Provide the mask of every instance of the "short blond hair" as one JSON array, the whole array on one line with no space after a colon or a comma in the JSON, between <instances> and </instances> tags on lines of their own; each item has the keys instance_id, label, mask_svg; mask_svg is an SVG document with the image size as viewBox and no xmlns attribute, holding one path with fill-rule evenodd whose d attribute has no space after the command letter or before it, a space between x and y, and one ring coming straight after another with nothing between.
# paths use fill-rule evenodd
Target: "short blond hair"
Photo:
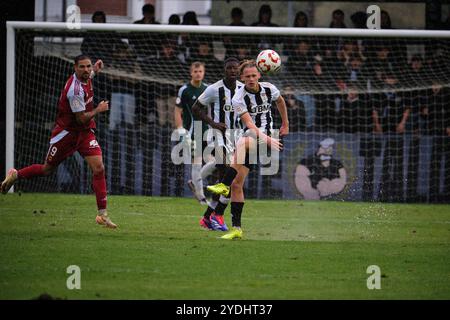
<instances>
[{"instance_id":1,"label":"short blond hair","mask_svg":"<svg viewBox=\"0 0 450 320\"><path fill-rule=\"evenodd\" d=\"M256 61L252 59L250 60L246 60L242 61L239 67L240 74L243 74L244 70L247 68L257 67L256 62Z\"/></svg>"},{"instance_id":2,"label":"short blond hair","mask_svg":"<svg viewBox=\"0 0 450 320\"><path fill-rule=\"evenodd\" d=\"M204 63L199 61L196 61L192 63L190 67L190 71L191 71L196 68L202 67L205 68L205 64Z\"/></svg>"}]
</instances>

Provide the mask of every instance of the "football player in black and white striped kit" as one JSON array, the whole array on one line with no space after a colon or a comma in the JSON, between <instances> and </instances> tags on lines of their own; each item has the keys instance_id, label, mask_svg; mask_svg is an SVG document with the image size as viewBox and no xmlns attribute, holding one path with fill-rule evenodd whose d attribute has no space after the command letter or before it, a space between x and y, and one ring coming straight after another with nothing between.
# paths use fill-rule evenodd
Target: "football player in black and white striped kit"
<instances>
[{"instance_id":1,"label":"football player in black and white striped kit","mask_svg":"<svg viewBox=\"0 0 450 320\"><path fill-rule=\"evenodd\" d=\"M250 150L255 150L258 143L266 143L271 149L282 150L282 143L277 139L271 137L273 127L273 123L271 109L272 102L275 102L280 113L282 121L282 125L280 129L280 137L287 135L289 132L289 125L286 106L285 102L279 91L273 84L266 82L258 82L261 76L253 59L242 63L240 67L241 80L246 84L237 90L232 100L232 104L235 111L239 116L245 131L244 135L237 142L232 164L227 170L221 183L206 188L216 194L227 195L231 190L231 200L232 230L221 238L230 240L236 238L242 238L241 219L242 210L244 205L244 197L243 188L245 180L249 172L250 163L249 165L248 155ZM245 155L245 162L242 160Z\"/></svg>"},{"instance_id":2,"label":"football player in black and white striped kit","mask_svg":"<svg viewBox=\"0 0 450 320\"><path fill-rule=\"evenodd\" d=\"M192 108L194 115L209 125L210 129L217 129L215 130L209 130L207 140L208 146L215 147L216 154L214 160L210 161L203 166L201 173L202 178L206 178L209 175L217 168L221 179L225 171L225 166L227 154L231 161L231 156L234 149L234 136L229 134L226 130L240 128L239 117L234 111L232 104L232 98L237 90L243 86L242 82L237 81L239 74L239 59L231 57L224 61L224 78L209 86L200 96ZM201 226L210 230L229 231L223 218L224 211L229 201L229 196L222 196L212 200L200 222ZM216 159L222 159L221 163L217 163Z\"/></svg>"}]
</instances>

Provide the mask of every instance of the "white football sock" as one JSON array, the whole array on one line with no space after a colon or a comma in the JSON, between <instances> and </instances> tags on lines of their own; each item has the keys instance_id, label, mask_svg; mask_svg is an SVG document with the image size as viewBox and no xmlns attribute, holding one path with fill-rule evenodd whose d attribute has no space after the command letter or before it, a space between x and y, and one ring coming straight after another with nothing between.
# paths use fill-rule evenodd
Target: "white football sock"
<instances>
[{"instance_id":1,"label":"white football sock","mask_svg":"<svg viewBox=\"0 0 450 320\"><path fill-rule=\"evenodd\" d=\"M211 161L206 163L201 169L201 178L204 179L205 179L212 174L215 169L216 161L214 160Z\"/></svg>"},{"instance_id":2,"label":"white football sock","mask_svg":"<svg viewBox=\"0 0 450 320\"><path fill-rule=\"evenodd\" d=\"M219 203L220 202L223 204L228 204L230 200L231 199L224 196L222 194L219 199Z\"/></svg>"},{"instance_id":3,"label":"white football sock","mask_svg":"<svg viewBox=\"0 0 450 320\"><path fill-rule=\"evenodd\" d=\"M192 181L195 187L196 192L200 199L204 199L205 197L203 189L203 182L200 171L201 171L201 164L192 164L192 169L191 173L192 177Z\"/></svg>"},{"instance_id":4,"label":"white football sock","mask_svg":"<svg viewBox=\"0 0 450 320\"><path fill-rule=\"evenodd\" d=\"M212 200L211 202L210 200L209 206L213 209L215 209L218 203L217 201Z\"/></svg>"}]
</instances>

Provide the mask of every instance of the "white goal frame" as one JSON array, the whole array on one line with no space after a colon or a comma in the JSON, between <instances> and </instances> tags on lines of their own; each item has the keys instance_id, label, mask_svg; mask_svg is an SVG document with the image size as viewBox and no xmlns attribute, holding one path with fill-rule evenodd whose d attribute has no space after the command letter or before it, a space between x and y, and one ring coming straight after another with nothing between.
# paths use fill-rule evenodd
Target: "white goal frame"
<instances>
[{"instance_id":1,"label":"white goal frame","mask_svg":"<svg viewBox=\"0 0 450 320\"><path fill-rule=\"evenodd\" d=\"M103 24L95 23L81 23L79 29L70 29L68 23L60 22L41 22L7 21L6 25L7 29L7 36L6 101L6 136L5 159L5 175L14 165L14 147L15 139L14 134L15 122L15 40L16 30L23 29L62 30L69 32L102 31L163 32L170 33L203 33L218 34L216 33L259 35L262 33L270 35L315 36L333 36L375 38L390 38L394 37L405 38L418 38L439 39L450 38L450 31L432 30L403 30L399 29L391 30L361 29L308 28L278 27L245 27L211 26L157 25L115 24L107 23ZM13 188L9 191L13 193Z\"/></svg>"}]
</instances>

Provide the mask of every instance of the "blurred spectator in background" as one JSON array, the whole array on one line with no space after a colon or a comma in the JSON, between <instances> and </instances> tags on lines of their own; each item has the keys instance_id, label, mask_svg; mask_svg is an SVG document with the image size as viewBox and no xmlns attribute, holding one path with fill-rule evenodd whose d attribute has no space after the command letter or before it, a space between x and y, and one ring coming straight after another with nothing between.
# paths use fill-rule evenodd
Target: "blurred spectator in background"
<instances>
[{"instance_id":1,"label":"blurred spectator in background","mask_svg":"<svg viewBox=\"0 0 450 320\"><path fill-rule=\"evenodd\" d=\"M381 10L380 17L380 25L381 29L393 29L392 26L391 20L390 16L388 12L384 10Z\"/></svg>"},{"instance_id":2,"label":"blurred spectator in background","mask_svg":"<svg viewBox=\"0 0 450 320\"><path fill-rule=\"evenodd\" d=\"M441 24L441 25L440 29L443 30L450 30L450 11L449 9L447 17Z\"/></svg>"},{"instance_id":3,"label":"blurred spectator in background","mask_svg":"<svg viewBox=\"0 0 450 320\"><path fill-rule=\"evenodd\" d=\"M303 101L298 100L295 95L294 88L289 85L284 88L282 93L285 100L288 113L288 117L290 120L289 130L293 132L306 131L306 114L305 107ZM278 127L281 125L281 119L279 113L275 113L279 119L278 119L277 123L279 124Z\"/></svg>"},{"instance_id":4,"label":"blurred spectator in background","mask_svg":"<svg viewBox=\"0 0 450 320\"><path fill-rule=\"evenodd\" d=\"M304 80L311 72L312 63L314 62L314 58L311 50L310 49L311 46L309 40L302 38L297 43L293 44L292 48L293 50L288 57L288 60L286 64L286 68L291 75L300 82Z\"/></svg>"},{"instance_id":5,"label":"blurred spectator in background","mask_svg":"<svg viewBox=\"0 0 450 320\"><path fill-rule=\"evenodd\" d=\"M355 133L364 131L365 133L366 129L361 127L367 125L367 118L371 119L371 109L368 115L367 108L367 102L365 99L364 94L360 94L357 87L353 85L349 85L345 93L342 98L341 105L339 109L338 118L339 122L337 126L338 132L351 133Z\"/></svg>"},{"instance_id":6,"label":"blurred spectator in background","mask_svg":"<svg viewBox=\"0 0 450 320\"><path fill-rule=\"evenodd\" d=\"M157 55L157 59L156 63L152 64L152 68L147 68L147 70L150 74L154 73L161 78L167 79L168 82L184 79L187 73L187 66L177 57L176 52L176 45L175 40L171 39L162 39Z\"/></svg>"},{"instance_id":7,"label":"blurred spectator in background","mask_svg":"<svg viewBox=\"0 0 450 320\"><path fill-rule=\"evenodd\" d=\"M406 73L404 74L409 74L410 79L406 81L405 81L404 85L410 84L409 85L413 84L417 86L423 86L424 81L428 77L427 73L430 70L426 70L424 63L424 61L421 55L414 55L411 59Z\"/></svg>"},{"instance_id":8,"label":"blurred spectator in background","mask_svg":"<svg viewBox=\"0 0 450 320\"><path fill-rule=\"evenodd\" d=\"M367 27L367 15L365 12L360 11L353 13L351 16L351 20L353 24L354 28L361 29L366 29ZM370 42L366 40L358 39L356 41L357 43L358 51L363 57L363 61L365 61L365 58L364 51L366 47Z\"/></svg>"},{"instance_id":9,"label":"blurred spectator in background","mask_svg":"<svg viewBox=\"0 0 450 320\"><path fill-rule=\"evenodd\" d=\"M94 32L88 31L86 37L85 36L81 45L81 52L91 57L93 64L96 60L101 59L105 65L110 66L112 58L112 54L116 49L116 47L120 47L124 43L121 39L116 33L112 32ZM92 23L106 23L106 14L102 11L96 11L92 16Z\"/></svg>"},{"instance_id":10,"label":"blurred spectator in background","mask_svg":"<svg viewBox=\"0 0 450 320\"><path fill-rule=\"evenodd\" d=\"M437 80L433 80L431 88L428 91L426 97L426 104L423 113L427 120L427 134L432 136L432 150L429 175L430 183L429 195L432 202L450 202L450 102L449 104L450 90L448 87L443 87L441 83ZM442 192L440 191L441 177L443 177L443 188ZM444 166L444 174L441 176L441 170L443 164Z\"/></svg>"},{"instance_id":11,"label":"blurred spectator in background","mask_svg":"<svg viewBox=\"0 0 450 320\"><path fill-rule=\"evenodd\" d=\"M357 66L359 67L361 66L363 62L367 59L362 53L359 48L357 40L352 39L348 39L342 42L342 47L337 51L336 56L337 59L335 72L338 73L334 76L342 76L347 73L347 70L352 68L351 61L353 59L353 66L355 70L357 65L359 61L361 63Z\"/></svg>"},{"instance_id":12,"label":"blurred spectator in background","mask_svg":"<svg viewBox=\"0 0 450 320\"><path fill-rule=\"evenodd\" d=\"M405 128L407 132L411 133L415 136L419 134L420 124L420 111L422 107L423 103L423 99L420 98L428 92L416 89L412 90L405 91L404 95L405 99L405 103L410 107L410 115L406 124ZM423 64L423 60L420 55L416 55L411 58L410 64L409 63L402 74L402 87L422 87L426 77L425 70ZM417 151L417 159L418 157L418 149Z\"/></svg>"},{"instance_id":13,"label":"blurred spectator in background","mask_svg":"<svg viewBox=\"0 0 450 320\"><path fill-rule=\"evenodd\" d=\"M111 68L120 70L120 72L135 75L141 75L142 71L136 59L136 55L127 43L123 42L116 45L113 50L112 55L113 62Z\"/></svg>"},{"instance_id":14,"label":"blurred spectator in background","mask_svg":"<svg viewBox=\"0 0 450 320\"><path fill-rule=\"evenodd\" d=\"M239 43L235 49L235 56L239 61L248 60L252 58L250 49L247 45L243 43Z\"/></svg>"},{"instance_id":15,"label":"blurred spectator in background","mask_svg":"<svg viewBox=\"0 0 450 320\"><path fill-rule=\"evenodd\" d=\"M91 17L93 23L106 23L106 16L104 12L102 11L97 11L92 15L92 19Z\"/></svg>"},{"instance_id":16,"label":"blurred spectator in background","mask_svg":"<svg viewBox=\"0 0 450 320\"><path fill-rule=\"evenodd\" d=\"M346 70L346 76L345 80L347 84L352 84L361 90L367 89L367 77L363 62L363 61L360 55L352 55L349 60Z\"/></svg>"},{"instance_id":17,"label":"blurred spectator in background","mask_svg":"<svg viewBox=\"0 0 450 320\"><path fill-rule=\"evenodd\" d=\"M419 55L414 55L411 59L406 71L408 72L404 72L404 77L408 77L404 79L404 85L410 84L409 85L413 85L420 86L424 83L423 82L427 75L426 76L426 71L423 64L423 58Z\"/></svg>"},{"instance_id":18,"label":"blurred spectator in background","mask_svg":"<svg viewBox=\"0 0 450 320\"><path fill-rule=\"evenodd\" d=\"M236 48L241 43L245 42L243 38L237 35L225 35L222 40L224 44L224 46L226 50L225 55L225 59L232 56L236 56L237 55ZM232 22L228 25L231 26L246 26L246 25L243 21L243 10L238 7L234 7L231 12L231 18Z\"/></svg>"},{"instance_id":19,"label":"blurred spectator in background","mask_svg":"<svg viewBox=\"0 0 450 320\"><path fill-rule=\"evenodd\" d=\"M327 131L334 131L335 129L337 116L335 103L336 91L340 90L335 81L326 70L326 66L318 61L313 64L311 80L311 90L315 91L314 96L314 109L315 113L314 122L315 130L324 132Z\"/></svg>"},{"instance_id":20,"label":"blurred spectator in background","mask_svg":"<svg viewBox=\"0 0 450 320\"><path fill-rule=\"evenodd\" d=\"M390 46L390 49L392 53L391 59L397 69L403 68L407 63L407 48L406 41L401 39L393 41L386 40L386 44ZM388 12L382 9L381 14L381 20L380 25L381 29L393 29L390 16Z\"/></svg>"},{"instance_id":21,"label":"blurred spectator in background","mask_svg":"<svg viewBox=\"0 0 450 320\"><path fill-rule=\"evenodd\" d=\"M111 107L109 117L109 137L111 154L110 158L111 162L111 193L116 194L134 194L135 176L135 137L136 103L134 86L136 82L133 78L128 76L128 74L136 75L141 73L135 57L127 44L123 43L114 50L112 66L114 68L109 78L112 83L110 103ZM122 162L123 153L125 156Z\"/></svg>"},{"instance_id":22,"label":"blurred spectator in background","mask_svg":"<svg viewBox=\"0 0 450 320\"><path fill-rule=\"evenodd\" d=\"M176 177L182 179L184 176L181 171L180 173L170 160L171 142L170 138L173 130L174 111L176 102L178 82L185 78L187 71L187 66L183 64L176 55L175 46L175 42L170 39L166 39L162 42L159 54L159 59L157 60L158 70L157 77L162 80L155 84L155 99L157 114L157 133L156 137L157 145L161 153L161 166L160 170L161 176L160 195L165 196L170 195L170 177ZM175 193L178 197L182 192L184 183L176 183Z\"/></svg>"},{"instance_id":23,"label":"blurred spectator in background","mask_svg":"<svg viewBox=\"0 0 450 320\"><path fill-rule=\"evenodd\" d=\"M231 26L246 26L245 22L243 20L244 15L242 9L238 7L234 7L231 12L231 18L232 22L228 25Z\"/></svg>"},{"instance_id":24,"label":"blurred spectator in background","mask_svg":"<svg viewBox=\"0 0 450 320\"><path fill-rule=\"evenodd\" d=\"M257 55L258 52L265 49L275 49L275 43L279 40L283 41L275 36L265 35L262 31L260 36L255 36L255 46L251 49L256 50L251 54ZM265 4L260 7L259 12L259 16L258 21L251 24L251 26L260 27L278 27L278 25L271 22L272 14L272 10L270 6Z\"/></svg>"},{"instance_id":25,"label":"blurred spectator in background","mask_svg":"<svg viewBox=\"0 0 450 320\"><path fill-rule=\"evenodd\" d=\"M315 126L318 126L318 130L321 130L322 124L329 120L316 118L324 116L330 111L330 104L329 95L325 93L336 89L333 78L330 75L320 58L313 60L311 68L308 69L308 74L302 79L295 80L295 85L291 85L298 90L305 92L305 94L296 93L296 98L303 104L305 112L305 120L306 130L309 131L313 130Z\"/></svg>"},{"instance_id":26,"label":"blurred spectator in background","mask_svg":"<svg viewBox=\"0 0 450 320\"><path fill-rule=\"evenodd\" d=\"M143 61L147 61L155 57L162 37L162 35L150 32L135 32L130 34L130 43L138 56L139 60ZM160 24L155 19L155 10L154 6L150 4L147 4L142 7L143 18L134 22L134 24Z\"/></svg>"},{"instance_id":27,"label":"blurred spectator in background","mask_svg":"<svg viewBox=\"0 0 450 320\"><path fill-rule=\"evenodd\" d=\"M272 27L278 27L278 25L271 22L272 14L272 10L270 6L265 4L260 7L259 12L259 16L258 21L255 22L251 24L251 26L255 26Z\"/></svg>"},{"instance_id":28,"label":"blurred spectator in background","mask_svg":"<svg viewBox=\"0 0 450 320\"><path fill-rule=\"evenodd\" d=\"M182 25L199 25L199 23L195 11L187 11L183 16Z\"/></svg>"},{"instance_id":29,"label":"blurred spectator in background","mask_svg":"<svg viewBox=\"0 0 450 320\"><path fill-rule=\"evenodd\" d=\"M293 27L308 27L308 17L305 12L301 11L298 11L295 17Z\"/></svg>"},{"instance_id":30,"label":"blurred spectator in background","mask_svg":"<svg viewBox=\"0 0 450 320\"><path fill-rule=\"evenodd\" d=\"M310 72L307 77L302 80L301 83L309 82L310 86L304 86L310 90L315 89L320 91L324 91L337 89L336 84L335 86L335 81L328 70L328 66L319 58L316 57L312 64L312 68L308 71Z\"/></svg>"},{"instance_id":31,"label":"blurred spectator in background","mask_svg":"<svg viewBox=\"0 0 450 320\"><path fill-rule=\"evenodd\" d=\"M394 66L393 62L391 58L391 51L388 45L384 41L378 43L374 48L375 52L375 56L369 57L367 62L367 66L370 77L372 87L378 88L382 88L384 85L383 75L390 73L394 73Z\"/></svg>"},{"instance_id":32,"label":"blurred spectator in background","mask_svg":"<svg viewBox=\"0 0 450 320\"><path fill-rule=\"evenodd\" d=\"M403 152L405 125L410 113L409 106L405 105L404 100L403 93L397 90L398 78L392 73L385 73L382 78L384 83L383 91L372 95L373 99L379 105L374 109L375 130L385 134L385 148L383 156L383 166L379 192L379 200L384 201L403 201L404 178L403 171Z\"/></svg>"},{"instance_id":33,"label":"blurred spectator in background","mask_svg":"<svg viewBox=\"0 0 450 320\"><path fill-rule=\"evenodd\" d=\"M290 55L293 50L293 47L298 43L301 38L300 36L289 36L285 37L283 50L285 55ZM294 21L293 27L300 27L298 28L308 27L308 19L307 15L303 11L299 11L296 15Z\"/></svg>"},{"instance_id":34,"label":"blurred spectator in background","mask_svg":"<svg viewBox=\"0 0 450 320\"><path fill-rule=\"evenodd\" d=\"M169 17L168 24L171 25L179 25L181 22L181 20L178 14L173 14Z\"/></svg>"},{"instance_id":35,"label":"blurred spectator in background","mask_svg":"<svg viewBox=\"0 0 450 320\"><path fill-rule=\"evenodd\" d=\"M153 5L151 4L147 4L143 6L142 9L143 18L134 22L134 24L158 24L160 23L155 20L155 9Z\"/></svg>"},{"instance_id":36,"label":"blurred spectator in background","mask_svg":"<svg viewBox=\"0 0 450 320\"><path fill-rule=\"evenodd\" d=\"M181 63L175 54L175 43L171 40L163 40L158 56L158 60L156 62L157 69L152 74L156 75L160 79L165 80L160 82L155 90L157 94L156 99L156 104L158 124L162 127L169 129L173 127L174 112L176 96L177 96L177 88L173 82L177 80L182 80L186 76L187 72L183 72L187 67Z\"/></svg>"},{"instance_id":37,"label":"blurred spectator in background","mask_svg":"<svg viewBox=\"0 0 450 320\"><path fill-rule=\"evenodd\" d=\"M405 105L409 107L410 113L405 126L405 131L410 134L409 152L408 161L408 167L406 192L407 200L410 202L419 201L417 190L418 186L419 166L419 152L421 129L421 110L423 110L426 94L427 94L426 90L414 89L416 90L408 90L404 92ZM412 56L411 61L403 75L404 75L402 82L404 87L409 87L414 86L419 87L423 86L424 78L424 70L421 56Z\"/></svg>"},{"instance_id":38,"label":"blurred spectator in background","mask_svg":"<svg viewBox=\"0 0 450 320\"><path fill-rule=\"evenodd\" d=\"M356 131L360 133L359 146L359 156L363 158L363 174L362 199L365 201L373 201L374 197L374 186L375 158L381 156L382 143L381 128L378 134L374 132L375 128L374 113L373 109L378 106L378 101L375 101L365 90L358 92L356 98L355 93L359 89L349 84L348 93L343 105L343 113L344 117L350 116L350 108L354 110L353 119L353 124L356 128ZM343 120L348 125L352 125L348 121L348 119Z\"/></svg>"},{"instance_id":39,"label":"blurred spectator in background","mask_svg":"<svg viewBox=\"0 0 450 320\"><path fill-rule=\"evenodd\" d=\"M367 15L365 12L359 11L354 13L350 17L353 24L354 28L360 29L364 29L367 28Z\"/></svg>"},{"instance_id":40,"label":"blurred spectator in background","mask_svg":"<svg viewBox=\"0 0 450 320\"><path fill-rule=\"evenodd\" d=\"M326 37L321 40L320 53L326 63L332 63L336 66L336 53L342 49L343 45L343 38L341 37L335 38L337 37ZM331 28L346 28L344 21L345 16L343 11L339 9L335 9L332 14L332 20L329 26ZM333 75L334 76L333 70L330 70ZM342 71L341 69L337 72Z\"/></svg>"},{"instance_id":41,"label":"blurred spectator in background","mask_svg":"<svg viewBox=\"0 0 450 320\"><path fill-rule=\"evenodd\" d=\"M356 43L353 39L346 39L342 44L341 48L338 50L336 56L341 69L347 65L351 56L357 52Z\"/></svg>"},{"instance_id":42,"label":"blurred spectator in background","mask_svg":"<svg viewBox=\"0 0 450 320\"><path fill-rule=\"evenodd\" d=\"M340 9L337 9L332 12L332 20L329 26L331 28L346 28L346 26L344 22L345 18L345 16L344 12Z\"/></svg>"},{"instance_id":43,"label":"blurred spectator in background","mask_svg":"<svg viewBox=\"0 0 450 320\"><path fill-rule=\"evenodd\" d=\"M182 44L181 35L176 33L170 33L172 34L167 34L166 39L168 39L173 40L175 52L175 54L178 58L178 59L184 63L185 61L184 50L180 49L179 44L181 45ZM168 24L171 25L180 25L181 21L181 20L178 14L173 14L169 17Z\"/></svg>"},{"instance_id":44,"label":"blurred spectator in background","mask_svg":"<svg viewBox=\"0 0 450 320\"><path fill-rule=\"evenodd\" d=\"M183 33L178 36L177 43L178 49L177 51L181 60L185 63L189 60L193 49L197 46L196 42L199 37L192 34L187 33ZM199 25L196 13L193 11L187 11L183 16L181 25Z\"/></svg>"},{"instance_id":45,"label":"blurred spectator in background","mask_svg":"<svg viewBox=\"0 0 450 320\"><path fill-rule=\"evenodd\" d=\"M332 12L332 20L330 23L329 27L332 28L346 28L345 22L345 15L344 13L341 9L337 9ZM329 39L329 44L332 50L339 50L341 47L343 42L342 37L337 38L339 39L333 38L335 39ZM334 44L334 49L333 47Z\"/></svg>"},{"instance_id":46,"label":"blurred spectator in background","mask_svg":"<svg viewBox=\"0 0 450 320\"><path fill-rule=\"evenodd\" d=\"M188 65L191 65L194 61L199 61L204 63L206 70L208 70L205 77L205 82L209 83L213 83L222 70L223 68L223 62L219 61L213 54L213 50L209 42L204 41L198 43L196 49L194 49L189 60L188 61Z\"/></svg>"}]
</instances>

